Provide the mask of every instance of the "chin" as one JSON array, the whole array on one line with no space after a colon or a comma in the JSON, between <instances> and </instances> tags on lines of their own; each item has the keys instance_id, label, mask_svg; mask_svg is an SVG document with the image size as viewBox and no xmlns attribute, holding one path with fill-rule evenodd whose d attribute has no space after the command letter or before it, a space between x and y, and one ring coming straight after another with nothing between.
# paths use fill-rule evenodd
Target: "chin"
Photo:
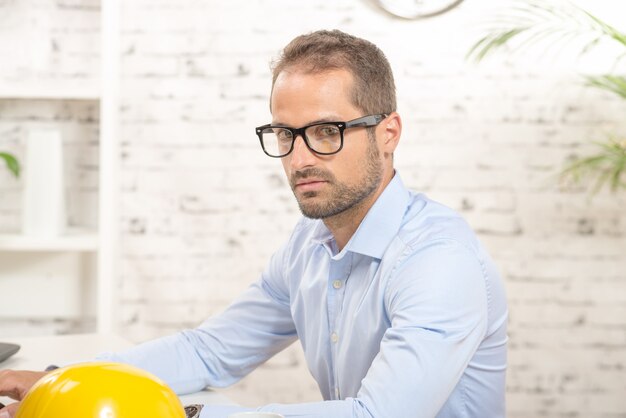
<instances>
[{"instance_id":1,"label":"chin","mask_svg":"<svg viewBox=\"0 0 626 418\"><path fill-rule=\"evenodd\" d=\"M326 217L322 207L321 208L317 205L298 202L300 211L304 217L312 219L322 219Z\"/></svg>"}]
</instances>

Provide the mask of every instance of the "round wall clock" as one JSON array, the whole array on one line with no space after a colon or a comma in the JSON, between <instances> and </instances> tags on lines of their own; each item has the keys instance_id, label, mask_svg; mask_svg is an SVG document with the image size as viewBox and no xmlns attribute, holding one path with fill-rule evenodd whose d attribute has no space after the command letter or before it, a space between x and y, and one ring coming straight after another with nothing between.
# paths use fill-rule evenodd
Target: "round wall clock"
<instances>
[{"instance_id":1,"label":"round wall clock","mask_svg":"<svg viewBox=\"0 0 626 418\"><path fill-rule=\"evenodd\" d=\"M406 19L417 19L435 16L446 12L459 5L464 0L374 0L380 7L392 15Z\"/></svg>"}]
</instances>

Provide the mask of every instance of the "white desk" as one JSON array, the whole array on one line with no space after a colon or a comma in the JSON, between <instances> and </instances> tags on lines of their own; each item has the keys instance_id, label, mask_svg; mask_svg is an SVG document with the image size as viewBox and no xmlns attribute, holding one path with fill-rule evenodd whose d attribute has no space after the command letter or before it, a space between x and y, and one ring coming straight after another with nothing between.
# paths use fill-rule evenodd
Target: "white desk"
<instances>
[{"instance_id":1,"label":"white desk","mask_svg":"<svg viewBox=\"0 0 626 418\"><path fill-rule=\"evenodd\" d=\"M10 338L0 338L4 342L19 344L22 348L15 355L0 364L0 369L41 370L52 364L62 365L80 361L90 361L99 353L103 351L114 351L132 347L132 343L118 336L112 335L90 334L38 337ZM193 403L212 404L234 404L228 398L221 394L210 390L206 390L192 394L179 396L184 405ZM4 397L0 397L0 402L7 404L14 401Z\"/></svg>"}]
</instances>

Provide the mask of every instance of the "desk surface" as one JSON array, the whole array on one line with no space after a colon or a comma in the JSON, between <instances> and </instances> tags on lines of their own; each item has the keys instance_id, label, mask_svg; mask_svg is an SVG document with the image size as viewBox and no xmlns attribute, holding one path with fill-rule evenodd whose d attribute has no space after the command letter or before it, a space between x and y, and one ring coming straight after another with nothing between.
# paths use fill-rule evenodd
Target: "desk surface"
<instances>
[{"instance_id":1,"label":"desk surface","mask_svg":"<svg viewBox=\"0 0 626 418\"><path fill-rule=\"evenodd\" d=\"M19 344L22 348L15 355L0 364L0 369L43 370L50 364L56 364L60 365L83 361L90 361L99 353L103 351L114 351L132 347L132 343L118 336L112 335L90 334L40 337L6 338L1 338L2 342ZM228 398L217 392L207 390L192 394L179 396L183 404L199 403L208 404L234 404ZM0 397L0 402L5 403L12 402L7 398Z\"/></svg>"}]
</instances>

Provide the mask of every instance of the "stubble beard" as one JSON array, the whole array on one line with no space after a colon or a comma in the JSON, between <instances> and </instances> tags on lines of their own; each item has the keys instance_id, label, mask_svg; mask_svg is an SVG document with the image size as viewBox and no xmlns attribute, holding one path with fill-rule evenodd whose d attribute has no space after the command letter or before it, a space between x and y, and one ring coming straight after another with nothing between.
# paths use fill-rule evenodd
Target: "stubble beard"
<instances>
[{"instance_id":1,"label":"stubble beard","mask_svg":"<svg viewBox=\"0 0 626 418\"><path fill-rule=\"evenodd\" d=\"M317 168L312 168L295 172L290 179L290 185L298 203L300 211L305 217L313 219L326 219L340 214L359 205L379 187L382 181L383 173L378 150L374 143L370 142L368 149L365 171L365 177L358 185L348 185L339 183L331 172ZM328 197L320 202L312 200L320 194L316 191L305 192L299 197L295 190L296 180L311 177L326 181L329 189Z\"/></svg>"}]
</instances>

